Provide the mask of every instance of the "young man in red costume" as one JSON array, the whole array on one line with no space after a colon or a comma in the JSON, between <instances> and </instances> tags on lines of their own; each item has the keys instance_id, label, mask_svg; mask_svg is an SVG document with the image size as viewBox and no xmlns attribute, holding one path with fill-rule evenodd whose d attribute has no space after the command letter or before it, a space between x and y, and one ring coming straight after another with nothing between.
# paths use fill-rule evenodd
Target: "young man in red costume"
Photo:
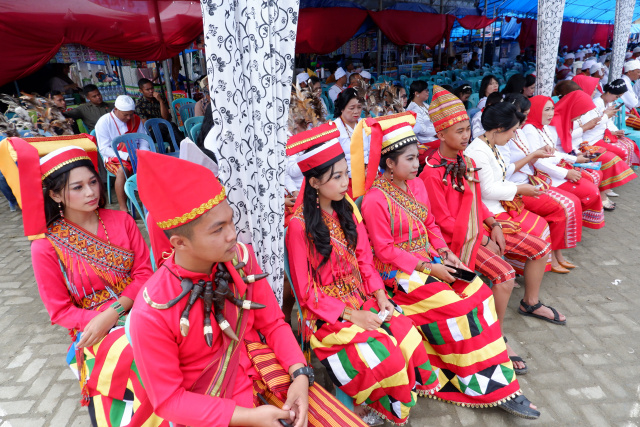
<instances>
[{"instance_id":1,"label":"young man in red costume","mask_svg":"<svg viewBox=\"0 0 640 427\"><path fill-rule=\"evenodd\" d=\"M317 424L323 412L337 417L358 419L322 388L313 385L313 370L306 366L305 359L268 283L264 279L251 248L237 242L232 210L226 200L225 190L211 170L191 162L149 152L139 152L138 183L141 198L156 223L168 236L174 252L147 282L130 317L130 336L140 376L156 413L178 426L280 426L282 419L295 427ZM264 396L269 403L262 406L258 395ZM175 181L172 176L182 176L181 180Z\"/></svg>"}]
</instances>

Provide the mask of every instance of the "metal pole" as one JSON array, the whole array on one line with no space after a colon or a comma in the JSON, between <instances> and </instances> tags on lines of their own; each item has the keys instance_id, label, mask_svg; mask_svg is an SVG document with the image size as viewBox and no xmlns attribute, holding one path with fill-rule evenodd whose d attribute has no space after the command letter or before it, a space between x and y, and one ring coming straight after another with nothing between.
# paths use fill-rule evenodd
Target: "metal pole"
<instances>
[{"instance_id":1,"label":"metal pole","mask_svg":"<svg viewBox=\"0 0 640 427\"><path fill-rule=\"evenodd\" d=\"M122 59L118 59L116 63L118 67L120 78L120 83L123 90L123 94L127 95L127 93L124 79L124 75L122 65Z\"/></svg>"},{"instance_id":2,"label":"metal pole","mask_svg":"<svg viewBox=\"0 0 640 427\"><path fill-rule=\"evenodd\" d=\"M382 36L383 38L382 32L380 28L378 28L377 37L378 37L377 50L377 65L378 81L382 75ZM378 5L378 11L382 11L383 5L383 1L379 0Z\"/></svg>"},{"instance_id":3,"label":"metal pole","mask_svg":"<svg viewBox=\"0 0 640 427\"><path fill-rule=\"evenodd\" d=\"M481 61L480 65L481 69L484 65L485 61L485 34L486 28L485 26L482 30L482 44ZM487 0L485 0L484 5L484 13L486 17L487 15Z\"/></svg>"},{"instance_id":4,"label":"metal pole","mask_svg":"<svg viewBox=\"0 0 640 427\"><path fill-rule=\"evenodd\" d=\"M169 105L172 106L173 99L169 69L167 60L163 60L162 64L164 75L164 81L167 93L167 100ZM169 108L173 120L176 121L177 119L174 113L173 108Z\"/></svg>"},{"instance_id":5,"label":"metal pole","mask_svg":"<svg viewBox=\"0 0 640 427\"><path fill-rule=\"evenodd\" d=\"M192 99L189 79L190 81L190 75L189 71L187 67L186 56L186 51L182 51L182 58L183 66L185 70L186 85L188 97Z\"/></svg>"}]
</instances>

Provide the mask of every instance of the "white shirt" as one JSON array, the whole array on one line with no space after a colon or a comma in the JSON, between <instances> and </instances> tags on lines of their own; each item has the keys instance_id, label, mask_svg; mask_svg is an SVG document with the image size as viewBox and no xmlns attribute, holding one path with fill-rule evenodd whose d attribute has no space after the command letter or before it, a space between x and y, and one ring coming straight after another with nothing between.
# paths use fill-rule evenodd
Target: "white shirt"
<instances>
[{"instance_id":1,"label":"white shirt","mask_svg":"<svg viewBox=\"0 0 640 427\"><path fill-rule=\"evenodd\" d=\"M340 132L339 141L342 148L345 154L345 156L348 165L349 177L351 177L351 152L350 154L351 136L353 135L354 129L345 124L339 116L334 122ZM370 137L365 137L367 138L363 138L363 144L364 160L365 164L368 164L369 157L370 141ZM361 120L360 118L358 122Z\"/></svg>"},{"instance_id":2,"label":"white shirt","mask_svg":"<svg viewBox=\"0 0 640 427\"><path fill-rule=\"evenodd\" d=\"M412 101L407 108L407 111L412 111L416 113L416 124L414 127L414 131L419 142L422 143L427 143L438 140L434 126L428 114L429 105L420 106Z\"/></svg>"},{"instance_id":3,"label":"white shirt","mask_svg":"<svg viewBox=\"0 0 640 427\"><path fill-rule=\"evenodd\" d=\"M568 170L557 165L563 160L574 164L578 157L567 154L562 151L556 150L553 157L538 159L535 163L536 168L549 175L552 180L552 186L557 187L565 183ZM546 146L550 146L556 149L559 139L555 127L551 126L545 126L543 131L539 130L532 125L529 124L524 126L523 131L526 138L529 144L530 149L533 151Z\"/></svg>"},{"instance_id":4,"label":"white shirt","mask_svg":"<svg viewBox=\"0 0 640 427\"><path fill-rule=\"evenodd\" d=\"M328 91L328 95L332 102L335 102L338 96L342 91L344 89L340 88L337 84L334 84Z\"/></svg>"},{"instance_id":5,"label":"white shirt","mask_svg":"<svg viewBox=\"0 0 640 427\"><path fill-rule=\"evenodd\" d=\"M481 98L478 103L476 107L476 108L483 109L485 107L487 99L486 95L485 97Z\"/></svg>"},{"instance_id":6,"label":"white shirt","mask_svg":"<svg viewBox=\"0 0 640 427\"><path fill-rule=\"evenodd\" d=\"M484 134L485 132L481 122L482 112L477 112L473 117L471 121L472 131L472 138L477 138Z\"/></svg>"},{"instance_id":7,"label":"white shirt","mask_svg":"<svg viewBox=\"0 0 640 427\"><path fill-rule=\"evenodd\" d=\"M639 102L638 94L634 90L633 85L630 79L627 75L623 75L622 78L625 82L627 87L627 90L621 97L625 104L627 111L629 111L634 108L638 106Z\"/></svg>"},{"instance_id":8,"label":"white shirt","mask_svg":"<svg viewBox=\"0 0 640 427\"><path fill-rule=\"evenodd\" d=\"M606 125L606 129L608 129L612 132L619 130L615 124L614 121L615 116L611 118L604 114L605 109L615 104L613 103L609 103L605 105L604 101L601 97L593 100L596 107L596 110L602 117L601 123L603 123ZM603 131L604 133L604 128Z\"/></svg>"},{"instance_id":9,"label":"white shirt","mask_svg":"<svg viewBox=\"0 0 640 427\"><path fill-rule=\"evenodd\" d=\"M127 124L116 117L114 113L111 112L102 116L97 122L95 126L96 137L98 145L99 152L105 161L117 156L111 145L113 139L119 136L127 133L128 129ZM149 143L143 139L137 140L138 149L146 150L150 150ZM129 156L127 152L119 151L119 155L122 160L128 160ZM141 121L136 133L146 134L144 126Z\"/></svg>"},{"instance_id":10,"label":"white shirt","mask_svg":"<svg viewBox=\"0 0 640 427\"><path fill-rule=\"evenodd\" d=\"M287 162L285 172L285 189L292 193L296 191L300 191L303 180L304 182L304 177L299 166L298 167L297 161L298 155L296 155L287 157Z\"/></svg>"},{"instance_id":11,"label":"white shirt","mask_svg":"<svg viewBox=\"0 0 640 427\"><path fill-rule=\"evenodd\" d=\"M474 160L476 167L481 168L478 172L482 195L482 201L493 214L497 214L506 212L499 201L512 201L517 193L517 186L512 182L503 180L503 170L507 170L508 166L499 151L496 157L492 149L482 140L476 137L465 150L465 154Z\"/></svg>"},{"instance_id":12,"label":"white shirt","mask_svg":"<svg viewBox=\"0 0 640 427\"><path fill-rule=\"evenodd\" d=\"M564 79L565 80L571 80L574 76L573 71L572 73L571 68L563 64L558 68L558 72L565 70L570 70Z\"/></svg>"},{"instance_id":13,"label":"white shirt","mask_svg":"<svg viewBox=\"0 0 640 427\"><path fill-rule=\"evenodd\" d=\"M515 162L521 160L532 152L528 141L524 132L519 128L515 133L514 138L510 140L507 144L498 148L508 166L507 173L507 180L518 185L529 183L529 176L535 175L535 171L531 165L527 163L519 170L515 172Z\"/></svg>"}]
</instances>

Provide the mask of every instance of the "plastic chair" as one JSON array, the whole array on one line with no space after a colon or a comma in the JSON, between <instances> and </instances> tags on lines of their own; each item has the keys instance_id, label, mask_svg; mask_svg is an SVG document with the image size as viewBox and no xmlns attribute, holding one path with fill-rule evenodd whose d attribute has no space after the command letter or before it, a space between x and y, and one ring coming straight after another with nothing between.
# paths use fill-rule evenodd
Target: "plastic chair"
<instances>
[{"instance_id":1,"label":"plastic chair","mask_svg":"<svg viewBox=\"0 0 640 427\"><path fill-rule=\"evenodd\" d=\"M481 111L479 108L470 108L467 112L468 115L470 120L473 119L473 115L474 116Z\"/></svg>"},{"instance_id":2,"label":"plastic chair","mask_svg":"<svg viewBox=\"0 0 640 427\"><path fill-rule=\"evenodd\" d=\"M195 142L195 140L192 135L192 130L195 125L199 123L201 124L204 119L203 115L198 117L191 117L185 120L184 122L185 136L189 137L190 138Z\"/></svg>"},{"instance_id":3,"label":"plastic chair","mask_svg":"<svg viewBox=\"0 0 640 427\"><path fill-rule=\"evenodd\" d=\"M287 247L286 246L286 239L287 229L285 229L284 238L285 236L284 255L284 267L285 273L291 285L291 289L294 295L299 314L301 317L302 312L292 279L291 278ZM336 398L349 410L353 411L354 409L353 399L337 387L336 388ZM304 352L304 342L301 331L299 331L300 335L300 346L302 351ZM361 199L362 197L358 198Z\"/></svg>"},{"instance_id":4,"label":"plastic chair","mask_svg":"<svg viewBox=\"0 0 640 427\"><path fill-rule=\"evenodd\" d=\"M196 142L198 138L201 131L202 125L202 123L196 123L191 129L191 137L193 142Z\"/></svg>"},{"instance_id":5,"label":"plastic chair","mask_svg":"<svg viewBox=\"0 0 640 427\"><path fill-rule=\"evenodd\" d=\"M180 108L180 120L183 124L179 128L184 132L182 133L186 133L184 124L189 118L193 118L195 115L195 104L193 103L189 103L182 105Z\"/></svg>"},{"instance_id":6,"label":"plastic chair","mask_svg":"<svg viewBox=\"0 0 640 427\"><path fill-rule=\"evenodd\" d=\"M153 118L147 120L144 124L144 128L149 135L153 135L153 138L157 143L158 152L161 154L166 154L166 150L165 143L171 143L173 147L175 152L179 152L179 148L173 129L170 122L161 118ZM161 126L165 126L168 130L171 141L164 141L162 135Z\"/></svg>"},{"instance_id":7,"label":"plastic chair","mask_svg":"<svg viewBox=\"0 0 640 427\"><path fill-rule=\"evenodd\" d=\"M469 105L471 108L475 108L478 104L479 100L479 93L476 92L471 94L468 101L469 101Z\"/></svg>"},{"instance_id":8,"label":"plastic chair","mask_svg":"<svg viewBox=\"0 0 640 427\"><path fill-rule=\"evenodd\" d=\"M135 208L143 222L148 234L149 231L146 220L146 210L143 205L140 204L136 196L136 192L138 191L137 182L137 176L138 175L134 174L126 180L124 187L125 194L126 194L130 204ZM156 270L155 260L153 254L151 246L150 251L151 264L154 271Z\"/></svg>"},{"instance_id":9,"label":"plastic chair","mask_svg":"<svg viewBox=\"0 0 640 427\"><path fill-rule=\"evenodd\" d=\"M196 101L190 98L181 98L173 100L171 105L179 125L182 125L182 121L180 119L179 114L180 116L180 111L179 111L182 106L186 104L193 103L195 104Z\"/></svg>"},{"instance_id":10,"label":"plastic chair","mask_svg":"<svg viewBox=\"0 0 640 427\"><path fill-rule=\"evenodd\" d=\"M84 134L88 133L88 131L82 119L77 119L76 122L79 132Z\"/></svg>"},{"instance_id":11,"label":"plastic chair","mask_svg":"<svg viewBox=\"0 0 640 427\"><path fill-rule=\"evenodd\" d=\"M127 170L124 168L122 160L119 154L118 147L120 143L124 143L128 154L128 160L132 167L133 174L135 174L137 170L137 155L136 153L138 149L137 140L143 139L147 141L151 151L156 152L155 148L155 144L151 137L145 134L136 133L127 134L121 135L113 139L111 145L121 165L127 178Z\"/></svg>"}]
</instances>

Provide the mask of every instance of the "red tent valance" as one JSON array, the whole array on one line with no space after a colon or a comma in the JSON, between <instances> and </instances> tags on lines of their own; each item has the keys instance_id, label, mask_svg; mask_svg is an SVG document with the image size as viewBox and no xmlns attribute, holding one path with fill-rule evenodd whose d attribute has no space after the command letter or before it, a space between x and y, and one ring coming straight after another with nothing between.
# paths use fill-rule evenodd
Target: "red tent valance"
<instances>
[{"instance_id":1,"label":"red tent valance","mask_svg":"<svg viewBox=\"0 0 640 427\"><path fill-rule=\"evenodd\" d=\"M605 48L609 46L609 41L613 40L613 25L601 24L589 24L564 21L562 25L560 37L560 46L568 46L569 50L576 50L580 45L584 45L598 43ZM536 44L537 32L537 20L527 18L523 18L519 40L520 47L523 49L528 46Z\"/></svg>"},{"instance_id":2,"label":"red tent valance","mask_svg":"<svg viewBox=\"0 0 640 427\"><path fill-rule=\"evenodd\" d=\"M480 29L485 28L495 22L497 18L490 19L484 16L477 16L469 15L461 18L457 18L457 20L463 28L470 30L475 29Z\"/></svg>"},{"instance_id":3,"label":"red tent valance","mask_svg":"<svg viewBox=\"0 0 640 427\"><path fill-rule=\"evenodd\" d=\"M331 7L329 8L308 8L300 9L297 31L296 46L296 53L307 53L326 54L336 50L353 37L363 23L367 16L367 11L359 8L341 7Z\"/></svg>"},{"instance_id":4,"label":"red tent valance","mask_svg":"<svg viewBox=\"0 0 640 427\"><path fill-rule=\"evenodd\" d=\"M433 47L443 40L444 37L448 37L455 21L455 17L451 15L445 15L396 10L386 10L378 12L368 12L376 24L389 39L394 43L398 45L413 44L423 44Z\"/></svg>"},{"instance_id":5,"label":"red tent valance","mask_svg":"<svg viewBox=\"0 0 640 427\"><path fill-rule=\"evenodd\" d=\"M33 73L53 58L63 44L77 43L117 57L139 60L164 60L181 52L202 33L203 27L200 3L195 2L151 0L139 0L131 3L133 7L123 10L119 3L107 0L59 0L55 1L21 0L13 2L3 2L3 10L0 14L0 33L2 37L0 57L4 58L0 73L0 86Z\"/></svg>"}]
</instances>

